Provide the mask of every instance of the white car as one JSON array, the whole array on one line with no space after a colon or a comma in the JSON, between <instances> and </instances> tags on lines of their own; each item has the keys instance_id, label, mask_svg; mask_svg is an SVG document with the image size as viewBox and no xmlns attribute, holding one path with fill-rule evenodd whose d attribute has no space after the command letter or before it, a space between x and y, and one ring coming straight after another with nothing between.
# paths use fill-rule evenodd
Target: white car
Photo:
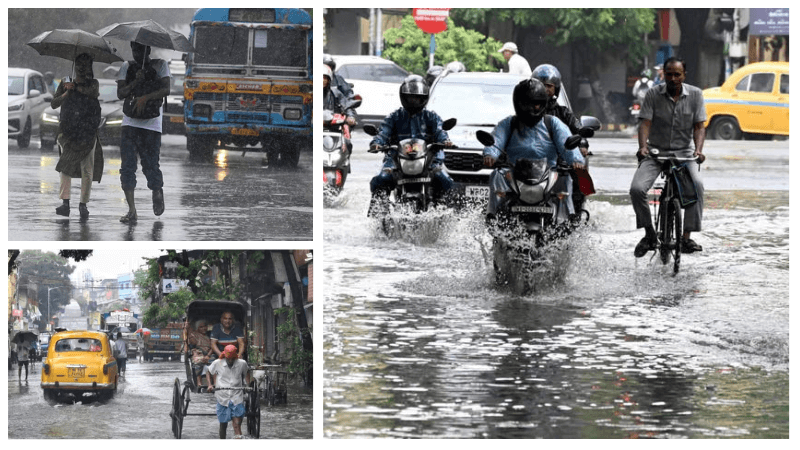
<instances>
[{"instance_id":1,"label":"white car","mask_svg":"<svg viewBox=\"0 0 800 450\"><path fill-rule=\"evenodd\" d=\"M354 93L362 97L362 104L356 111L361 122L379 125L388 114L401 107L399 95L399 88L403 81L409 74L406 70L393 62L376 56L332 55L333 60L337 63L335 73L343 77L348 83L352 84Z\"/></svg>"},{"instance_id":2,"label":"white car","mask_svg":"<svg viewBox=\"0 0 800 450\"><path fill-rule=\"evenodd\" d=\"M34 70L22 68L8 68L8 139L16 139L20 148L28 148L31 136L35 131L38 136L40 119L44 110L51 105L52 95L48 91L41 73Z\"/></svg>"}]
</instances>

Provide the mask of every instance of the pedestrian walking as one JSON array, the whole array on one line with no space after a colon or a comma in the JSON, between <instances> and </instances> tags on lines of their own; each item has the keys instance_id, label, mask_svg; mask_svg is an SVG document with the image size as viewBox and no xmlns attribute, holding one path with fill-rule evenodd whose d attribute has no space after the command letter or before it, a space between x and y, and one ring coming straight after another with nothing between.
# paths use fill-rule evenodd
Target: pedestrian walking
<instances>
[{"instance_id":1,"label":"pedestrian walking","mask_svg":"<svg viewBox=\"0 0 800 450\"><path fill-rule=\"evenodd\" d=\"M160 59L149 59L151 47L135 42L130 43L134 60L123 63L117 76L117 97L124 100L120 151L121 157L120 173L121 183L129 210L119 220L124 223L135 223L138 219L134 198L134 191L136 184L137 159L141 158L142 172L146 176L148 188L152 191L153 209L155 215L159 216L164 212L163 177L159 165L163 112L162 101L170 92L170 74L167 62Z\"/></svg>"},{"instance_id":2,"label":"pedestrian walking","mask_svg":"<svg viewBox=\"0 0 800 450\"><path fill-rule=\"evenodd\" d=\"M21 375L23 365L25 368L25 381L27 381L28 375L29 356L30 344L28 341L24 340L16 344L16 348L18 369L18 378L21 382L22 378Z\"/></svg>"},{"instance_id":3,"label":"pedestrian walking","mask_svg":"<svg viewBox=\"0 0 800 450\"><path fill-rule=\"evenodd\" d=\"M55 169L60 173L59 197L63 204L56 208L56 214L66 216L70 215L71 178L81 178L81 189L79 212L81 219L86 219L90 216L87 204L90 198L92 181L101 182L103 167L103 154L98 135L98 129L101 118L101 109L99 101L99 83L94 77L92 68L93 58L87 52L77 56L75 60L75 80L65 79L58 86L51 102L52 109L61 109L57 140L61 153Z\"/></svg>"},{"instance_id":4,"label":"pedestrian walking","mask_svg":"<svg viewBox=\"0 0 800 450\"><path fill-rule=\"evenodd\" d=\"M118 373L120 377L124 377L126 369L127 355L127 345L123 338L121 332L117 332L116 339L113 343L113 354L117 361Z\"/></svg>"},{"instance_id":5,"label":"pedestrian walking","mask_svg":"<svg viewBox=\"0 0 800 450\"><path fill-rule=\"evenodd\" d=\"M512 42L506 42L499 51L508 63L508 72L512 74L517 74L526 76L530 76L532 73L530 66L526 59L519 54L517 45Z\"/></svg>"},{"instance_id":6,"label":"pedestrian walking","mask_svg":"<svg viewBox=\"0 0 800 450\"><path fill-rule=\"evenodd\" d=\"M681 249L684 254L702 251L702 247L689 238L692 231L701 231L704 187L699 174L699 164L705 160L703 153L706 114L702 91L697 87L684 83L687 68L684 61L673 57L664 62L665 82L648 90L644 99L639 117L640 123L638 133L639 148L637 155L640 161L631 184L630 195L636 217L637 228L645 228L645 235L635 248L634 255L638 258L643 256L650 250L654 250L658 244L648 204L647 193L662 169L659 162L647 157L651 148L673 152L679 157L698 156L697 164L691 163L685 164L696 188L698 201L686 208Z\"/></svg>"},{"instance_id":7,"label":"pedestrian walking","mask_svg":"<svg viewBox=\"0 0 800 450\"><path fill-rule=\"evenodd\" d=\"M227 345L224 349L220 358L211 363L206 373L206 377L209 392L214 392L217 403L216 408L216 414L220 423L219 430L220 439L226 439L228 422L233 422L234 434L234 439L243 439L241 424L245 412L243 388L250 384L250 376L248 372L248 363L238 358L238 349L233 345ZM212 384L211 375L215 375L216 383Z\"/></svg>"}]
</instances>

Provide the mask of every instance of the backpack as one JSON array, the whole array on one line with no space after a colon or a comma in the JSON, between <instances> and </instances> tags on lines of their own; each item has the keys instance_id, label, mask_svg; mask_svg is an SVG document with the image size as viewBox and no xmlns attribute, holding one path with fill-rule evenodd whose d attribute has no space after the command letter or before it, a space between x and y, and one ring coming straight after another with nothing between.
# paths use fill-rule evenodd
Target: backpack
<instances>
[{"instance_id":1,"label":"backpack","mask_svg":"<svg viewBox=\"0 0 800 450\"><path fill-rule=\"evenodd\" d=\"M87 142L95 138L101 119L101 107L98 99L89 97L80 93L75 90L61 106L60 121L60 129L65 138L72 141L79 142Z\"/></svg>"},{"instance_id":2,"label":"backpack","mask_svg":"<svg viewBox=\"0 0 800 450\"><path fill-rule=\"evenodd\" d=\"M151 119L159 116L163 98L154 99L148 100L143 111L135 113L134 110L136 99L142 96L161 89L161 83L156 70L153 66L155 62L160 60L152 60L144 66L145 73L145 79L132 90L130 95L125 98L123 105L123 113L131 118L138 119ZM142 69L142 65L134 61L129 61L125 80L127 85L134 81L139 70Z\"/></svg>"}]
</instances>

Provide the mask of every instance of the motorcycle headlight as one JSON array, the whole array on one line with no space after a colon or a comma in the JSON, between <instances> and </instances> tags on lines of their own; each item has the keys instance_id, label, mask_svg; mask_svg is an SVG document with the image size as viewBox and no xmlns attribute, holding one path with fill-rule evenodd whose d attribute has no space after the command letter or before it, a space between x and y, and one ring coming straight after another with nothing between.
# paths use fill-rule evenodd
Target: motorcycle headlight
<instances>
[{"instance_id":1,"label":"motorcycle headlight","mask_svg":"<svg viewBox=\"0 0 800 450\"><path fill-rule=\"evenodd\" d=\"M18 103L20 104L13 105L9 105L8 107L8 111L18 111L23 109L24 107L24 103Z\"/></svg>"},{"instance_id":2,"label":"motorcycle headlight","mask_svg":"<svg viewBox=\"0 0 800 450\"><path fill-rule=\"evenodd\" d=\"M545 197L545 188L548 182L544 182L533 184L527 184L520 181L515 181L520 195L520 200L528 204L534 204L542 202Z\"/></svg>"},{"instance_id":3,"label":"motorcycle headlight","mask_svg":"<svg viewBox=\"0 0 800 450\"><path fill-rule=\"evenodd\" d=\"M340 145L339 144L339 138L331 135L325 135L323 138L323 150L330 152L338 149Z\"/></svg>"},{"instance_id":4,"label":"motorcycle headlight","mask_svg":"<svg viewBox=\"0 0 800 450\"><path fill-rule=\"evenodd\" d=\"M52 123L59 123L60 117L59 115L55 114L43 113L42 116L42 121Z\"/></svg>"},{"instance_id":5,"label":"motorcycle headlight","mask_svg":"<svg viewBox=\"0 0 800 450\"><path fill-rule=\"evenodd\" d=\"M418 159L401 159L400 164L402 172L407 175L419 175L424 171L425 167L425 158L420 158Z\"/></svg>"}]
</instances>

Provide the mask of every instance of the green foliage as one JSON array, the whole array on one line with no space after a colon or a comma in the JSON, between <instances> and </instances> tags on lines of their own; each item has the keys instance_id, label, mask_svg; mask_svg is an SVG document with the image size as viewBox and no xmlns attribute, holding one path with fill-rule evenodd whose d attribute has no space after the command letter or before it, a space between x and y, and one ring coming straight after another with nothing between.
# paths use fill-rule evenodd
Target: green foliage
<instances>
[{"instance_id":1,"label":"green foliage","mask_svg":"<svg viewBox=\"0 0 800 450\"><path fill-rule=\"evenodd\" d=\"M296 311L293 307L284 307L273 310L275 315L286 314L285 321L277 327L278 341L285 345L289 363L287 369L290 374L303 376L312 368L313 358L313 353L304 349L302 339L302 333L311 333L311 328L300 330L295 317Z\"/></svg>"},{"instance_id":2,"label":"green foliage","mask_svg":"<svg viewBox=\"0 0 800 450\"><path fill-rule=\"evenodd\" d=\"M634 62L639 61L648 51L642 37L653 30L655 26L655 10L647 8L558 8L536 9L517 9L498 8L494 9L453 9L450 14L457 22L472 28L482 28L490 21L510 21L517 27L541 27L544 31L544 40L552 45L561 46L569 44L580 44L586 47L586 55L595 55L607 52L621 52L627 55L629 61Z\"/></svg>"},{"instance_id":3,"label":"green foliage","mask_svg":"<svg viewBox=\"0 0 800 450\"><path fill-rule=\"evenodd\" d=\"M37 290L38 301L42 314L47 314L48 290L50 288L50 311L51 315L60 307L69 303L73 286L68 276L76 269L70 265L68 260L52 252L45 252L38 250L25 250L20 253L16 260L19 278L18 287L32 290L32 286L36 286Z\"/></svg>"},{"instance_id":4,"label":"green foliage","mask_svg":"<svg viewBox=\"0 0 800 450\"><path fill-rule=\"evenodd\" d=\"M143 323L145 327L149 327L158 328L166 326L168 322L175 322L181 320L185 314L186 308L190 302L196 299L195 295L189 289L183 288L170 294L162 307L157 304L152 304L146 308L143 314Z\"/></svg>"},{"instance_id":5,"label":"green foliage","mask_svg":"<svg viewBox=\"0 0 800 450\"><path fill-rule=\"evenodd\" d=\"M503 44L491 38L487 38L479 32L456 26L452 20L448 19L448 29L436 35L436 47L434 55L434 63L443 66L452 61L459 61L465 64L469 71L496 71L490 59L499 56L497 52ZM428 67L429 59L430 35L421 31L414 22L413 17L409 15L402 19L401 27L389 29L384 34L385 46L383 57L391 60L413 73L424 75Z\"/></svg>"}]
</instances>

